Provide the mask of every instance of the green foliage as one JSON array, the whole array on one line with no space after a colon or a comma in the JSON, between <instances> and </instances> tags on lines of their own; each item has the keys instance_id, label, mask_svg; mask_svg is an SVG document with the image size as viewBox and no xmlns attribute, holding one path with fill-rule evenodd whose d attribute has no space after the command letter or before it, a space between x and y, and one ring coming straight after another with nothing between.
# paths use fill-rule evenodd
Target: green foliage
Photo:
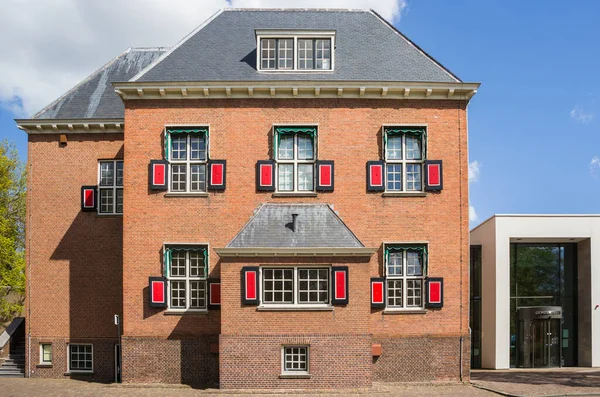
<instances>
[{"instance_id":1,"label":"green foliage","mask_svg":"<svg viewBox=\"0 0 600 397\"><path fill-rule=\"evenodd\" d=\"M25 223L26 201L26 174L24 166L20 160L16 149L13 144L3 140L0 144L0 321L6 321L21 313L23 308L25 288Z\"/></svg>"}]
</instances>

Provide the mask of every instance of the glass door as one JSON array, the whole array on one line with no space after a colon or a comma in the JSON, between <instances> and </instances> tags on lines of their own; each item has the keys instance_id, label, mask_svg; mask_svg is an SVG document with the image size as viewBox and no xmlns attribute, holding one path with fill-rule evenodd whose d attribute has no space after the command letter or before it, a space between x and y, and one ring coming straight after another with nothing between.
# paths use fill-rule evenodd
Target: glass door
<instances>
[{"instance_id":1,"label":"glass door","mask_svg":"<svg viewBox=\"0 0 600 397\"><path fill-rule=\"evenodd\" d=\"M560 320L556 319L545 319L543 320L534 320L532 326L533 352L533 362L531 363L533 368L552 367L560 367Z\"/></svg>"}]
</instances>

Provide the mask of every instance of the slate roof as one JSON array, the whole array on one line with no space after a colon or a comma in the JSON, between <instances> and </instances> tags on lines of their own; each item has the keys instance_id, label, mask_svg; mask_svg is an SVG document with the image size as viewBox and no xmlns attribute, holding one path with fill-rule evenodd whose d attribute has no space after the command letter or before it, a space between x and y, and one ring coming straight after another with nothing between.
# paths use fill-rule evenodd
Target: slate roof
<instances>
[{"instance_id":1,"label":"slate roof","mask_svg":"<svg viewBox=\"0 0 600 397\"><path fill-rule=\"evenodd\" d=\"M274 80L297 81L305 80L423 82L460 82L460 80L423 51L372 10L344 10L288 9L284 10L246 9L224 9L177 45L153 65L130 81L146 82L259 81ZM302 73L261 73L256 70L256 29L336 30L335 71Z\"/></svg>"},{"instance_id":2,"label":"slate roof","mask_svg":"<svg viewBox=\"0 0 600 397\"><path fill-rule=\"evenodd\" d=\"M130 48L96 71L72 89L32 117L34 119L101 119L124 118L124 106L122 101L115 92L111 83L118 81L127 81L155 60L167 50L163 48Z\"/></svg>"},{"instance_id":3,"label":"slate roof","mask_svg":"<svg viewBox=\"0 0 600 397\"><path fill-rule=\"evenodd\" d=\"M263 204L258 209L256 213L228 245L227 248L358 248L364 248L364 246L337 215L328 204ZM292 217L293 213L298 214L296 232L292 231Z\"/></svg>"}]
</instances>

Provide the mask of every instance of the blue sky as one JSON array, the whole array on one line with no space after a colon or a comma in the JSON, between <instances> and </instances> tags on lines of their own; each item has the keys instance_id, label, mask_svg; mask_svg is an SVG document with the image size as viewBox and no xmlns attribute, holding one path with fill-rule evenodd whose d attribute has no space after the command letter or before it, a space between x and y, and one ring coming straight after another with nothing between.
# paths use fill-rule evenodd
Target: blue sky
<instances>
[{"instance_id":1,"label":"blue sky","mask_svg":"<svg viewBox=\"0 0 600 397\"><path fill-rule=\"evenodd\" d=\"M477 216L471 223L472 227L495 213L599 213L600 175L600 53L598 49L600 2L594 0L570 2L547 1L415 0L355 0L341 3L363 8L372 7L388 18L394 18L397 27L426 51L464 80L483 83L469 106L469 153L473 178L470 187L470 202ZM58 30L50 41L42 31L25 31L20 38L18 52L40 53L35 48L54 46L72 60L63 65L47 58L27 65L19 57L12 65L0 62L0 71L16 82L0 80L0 138L14 141L22 156L26 158L26 135L16 127L12 119L31 114L130 45L171 45L220 6L217 0L197 19L189 11L183 32L160 33L159 29L172 30L168 24L152 25L154 36L137 33L145 23L109 37L104 30L96 36L89 33L74 37L73 30L65 30L63 43ZM238 0L234 5L273 6L268 0ZM281 6L312 6L311 1L286 0ZM40 11L40 20L46 20L49 12L63 13L60 9ZM97 15L103 10L80 10L77 15ZM97 58L83 56L90 43ZM105 7L107 16L113 3L107 0ZM147 14L165 14L148 7ZM23 24L11 34L20 34ZM51 72L45 81L45 67ZM40 83L26 85L27 80ZM76 60L79 56L91 62ZM37 95L42 88L45 96Z\"/></svg>"}]
</instances>

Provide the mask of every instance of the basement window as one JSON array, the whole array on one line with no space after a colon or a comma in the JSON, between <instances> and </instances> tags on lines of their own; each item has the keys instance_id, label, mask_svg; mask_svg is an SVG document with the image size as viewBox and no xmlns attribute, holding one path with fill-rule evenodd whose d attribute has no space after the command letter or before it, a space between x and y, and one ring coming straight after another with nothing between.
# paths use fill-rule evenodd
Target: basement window
<instances>
[{"instance_id":1,"label":"basement window","mask_svg":"<svg viewBox=\"0 0 600 397\"><path fill-rule=\"evenodd\" d=\"M282 374L287 375L297 375L308 374L309 368L309 346L284 346L282 350Z\"/></svg>"},{"instance_id":2,"label":"basement window","mask_svg":"<svg viewBox=\"0 0 600 397\"><path fill-rule=\"evenodd\" d=\"M271 30L257 30L257 70L262 71L330 71L334 69L335 31L293 31Z\"/></svg>"},{"instance_id":3,"label":"basement window","mask_svg":"<svg viewBox=\"0 0 600 397\"><path fill-rule=\"evenodd\" d=\"M92 344L69 344L68 348L69 356L69 372L93 372L93 348Z\"/></svg>"}]
</instances>

